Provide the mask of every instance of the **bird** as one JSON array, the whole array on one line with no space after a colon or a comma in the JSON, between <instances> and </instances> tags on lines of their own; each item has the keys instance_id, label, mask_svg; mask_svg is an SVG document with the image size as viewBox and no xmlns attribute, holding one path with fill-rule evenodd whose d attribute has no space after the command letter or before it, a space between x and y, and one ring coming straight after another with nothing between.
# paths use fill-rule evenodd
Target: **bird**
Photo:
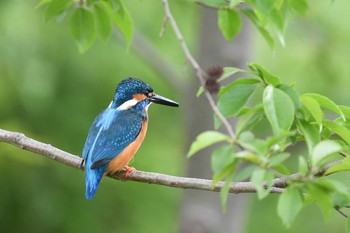
<instances>
[{"instance_id":1,"label":"bird","mask_svg":"<svg viewBox=\"0 0 350 233\"><path fill-rule=\"evenodd\" d=\"M91 126L83 149L81 166L84 166L85 174L85 182L86 188L85 197L90 200L94 198L97 190L102 178L108 174L113 174L124 169L126 170L125 177L136 168L127 166L141 145L146 134L148 123L148 108L152 103L176 107L180 106L177 102L156 94L150 85L137 78L128 78L121 81L117 86L113 99L107 108L100 113L95 119Z\"/></svg>"}]
</instances>

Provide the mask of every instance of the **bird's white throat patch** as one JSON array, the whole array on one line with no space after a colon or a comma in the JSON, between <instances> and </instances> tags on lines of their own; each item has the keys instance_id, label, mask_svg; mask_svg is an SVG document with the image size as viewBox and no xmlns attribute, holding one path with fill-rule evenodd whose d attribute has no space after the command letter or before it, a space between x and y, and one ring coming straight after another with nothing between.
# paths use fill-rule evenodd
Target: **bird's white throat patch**
<instances>
[{"instance_id":1,"label":"bird's white throat patch","mask_svg":"<svg viewBox=\"0 0 350 233\"><path fill-rule=\"evenodd\" d=\"M131 99L127 101L122 104L118 107L117 106L117 110L126 110L136 105L138 102L136 99Z\"/></svg>"},{"instance_id":2,"label":"bird's white throat patch","mask_svg":"<svg viewBox=\"0 0 350 233\"><path fill-rule=\"evenodd\" d=\"M151 101L146 107L145 110L147 112L149 107L152 103Z\"/></svg>"}]
</instances>

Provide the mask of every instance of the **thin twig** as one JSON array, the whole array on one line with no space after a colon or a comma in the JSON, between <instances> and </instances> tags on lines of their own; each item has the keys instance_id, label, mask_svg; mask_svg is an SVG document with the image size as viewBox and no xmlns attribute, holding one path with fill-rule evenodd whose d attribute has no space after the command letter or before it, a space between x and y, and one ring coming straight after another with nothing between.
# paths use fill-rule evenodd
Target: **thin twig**
<instances>
[{"instance_id":1,"label":"thin twig","mask_svg":"<svg viewBox=\"0 0 350 233\"><path fill-rule=\"evenodd\" d=\"M162 37L163 37L163 36L165 32L166 26L169 19L166 15L163 20L162 27L161 28L160 35L158 36Z\"/></svg>"},{"instance_id":2,"label":"thin twig","mask_svg":"<svg viewBox=\"0 0 350 233\"><path fill-rule=\"evenodd\" d=\"M346 218L348 218L348 215L340 209L339 208L335 208L337 212Z\"/></svg>"},{"instance_id":3,"label":"thin twig","mask_svg":"<svg viewBox=\"0 0 350 233\"><path fill-rule=\"evenodd\" d=\"M218 109L216 105L214 100L211 95L205 88L205 78L204 78L206 75L198 63L193 57L189 50L181 32L177 25L177 24L171 12L169 7L168 0L162 0L163 6L164 6L165 14L169 21L180 44L183 51L184 51L186 59L189 60L193 68L196 72L196 76L197 76L204 90L205 95L208 100L211 107L213 111L218 117L221 121L226 129L233 141L236 137L234 132L230 124L227 120L221 113Z\"/></svg>"},{"instance_id":4,"label":"thin twig","mask_svg":"<svg viewBox=\"0 0 350 233\"><path fill-rule=\"evenodd\" d=\"M162 174L135 170L126 177L125 176L125 172L121 172L109 176L112 178L124 181L133 181L145 183L154 184L178 188L204 190L217 192L221 190L225 183L221 182L218 183L212 188L212 180L193 178L173 176ZM81 169L80 165L82 160L81 158L52 146L35 140L25 136L24 134L0 129L0 141L14 145L18 147L44 156L74 168ZM255 193L257 188L250 182L231 182L229 190L230 193ZM282 193L285 189L278 187L273 187L270 193Z\"/></svg>"}]
</instances>

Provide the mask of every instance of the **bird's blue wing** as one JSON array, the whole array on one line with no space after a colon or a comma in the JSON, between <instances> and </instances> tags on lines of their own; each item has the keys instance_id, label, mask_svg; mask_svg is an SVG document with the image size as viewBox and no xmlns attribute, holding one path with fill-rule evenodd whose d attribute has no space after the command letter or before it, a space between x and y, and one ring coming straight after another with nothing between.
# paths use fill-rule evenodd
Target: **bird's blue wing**
<instances>
[{"instance_id":1,"label":"bird's blue wing","mask_svg":"<svg viewBox=\"0 0 350 233\"><path fill-rule=\"evenodd\" d=\"M143 113L132 108L120 111L116 109L107 108L96 118L91 127L83 151L83 158L85 162L86 184L86 193L85 195L87 199L93 199L99 184L107 168L107 163L120 154L129 144L135 140L140 133L143 121L147 117L146 113L142 114Z\"/></svg>"},{"instance_id":2,"label":"bird's blue wing","mask_svg":"<svg viewBox=\"0 0 350 233\"><path fill-rule=\"evenodd\" d=\"M91 126L89 130L89 133L85 143L84 148L82 153L82 157L84 161L86 161L88 156L88 154L92 146L99 131L99 128L96 123L97 123L103 114L104 113L102 113L98 115Z\"/></svg>"},{"instance_id":3,"label":"bird's blue wing","mask_svg":"<svg viewBox=\"0 0 350 233\"><path fill-rule=\"evenodd\" d=\"M83 152L83 157L85 161L89 155L91 162L91 169L94 169L107 163L122 152L128 145L136 139L141 129L144 116L132 109L120 111L115 109L108 108L98 116L91 127L89 133Z\"/></svg>"}]
</instances>

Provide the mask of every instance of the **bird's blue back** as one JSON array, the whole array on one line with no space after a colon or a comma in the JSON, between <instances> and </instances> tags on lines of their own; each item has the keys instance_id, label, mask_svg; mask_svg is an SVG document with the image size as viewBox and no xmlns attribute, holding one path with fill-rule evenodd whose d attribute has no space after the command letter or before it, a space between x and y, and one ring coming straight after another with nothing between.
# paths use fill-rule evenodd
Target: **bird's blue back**
<instances>
[{"instance_id":1,"label":"bird's blue back","mask_svg":"<svg viewBox=\"0 0 350 233\"><path fill-rule=\"evenodd\" d=\"M132 142L137 138L141 129L143 121L147 119L147 114L145 111L146 106L149 104L148 100L143 100L127 110L120 110L110 107L104 110L94 121L90 128L88 137L83 150L83 158L85 162L86 184L86 198L91 199L93 198L101 179L107 168L109 162L118 155Z\"/></svg>"}]
</instances>

